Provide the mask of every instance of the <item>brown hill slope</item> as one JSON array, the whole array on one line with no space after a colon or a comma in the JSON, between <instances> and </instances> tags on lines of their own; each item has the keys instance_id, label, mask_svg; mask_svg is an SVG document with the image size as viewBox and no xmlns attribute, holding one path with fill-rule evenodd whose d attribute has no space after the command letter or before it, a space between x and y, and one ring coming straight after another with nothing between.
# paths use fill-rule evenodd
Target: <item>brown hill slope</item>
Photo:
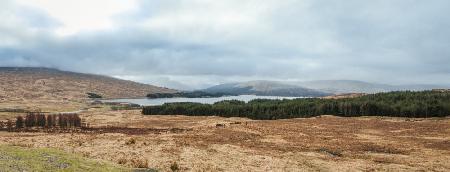
<instances>
[{"instance_id":1,"label":"brown hill slope","mask_svg":"<svg viewBox=\"0 0 450 172\"><path fill-rule=\"evenodd\" d=\"M101 95L105 98L121 98L144 97L149 93L165 93L176 92L176 90L165 88L123 80L105 76L70 72L47 68L15 67L0 67L0 102L17 102L34 100L84 100L88 98L86 93L91 92Z\"/></svg>"}]
</instances>

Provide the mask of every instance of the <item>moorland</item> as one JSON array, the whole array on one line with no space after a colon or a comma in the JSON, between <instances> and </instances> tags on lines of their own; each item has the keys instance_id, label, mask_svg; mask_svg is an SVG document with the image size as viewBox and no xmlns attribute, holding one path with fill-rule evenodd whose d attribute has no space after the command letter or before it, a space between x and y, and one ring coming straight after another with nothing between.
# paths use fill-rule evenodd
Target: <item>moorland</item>
<instances>
[{"instance_id":1,"label":"moorland","mask_svg":"<svg viewBox=\"0 0 450 172\"><path fill-rule=\"evenodd\" d=\"M172 93L177 91L169 89L101 76L67 72L50 69L18 68L0 69L1 88L0 119L2 125L0 133L0 165L7 171L197 171L450 171L450 141L449 94L446 90L418 92L400 92L373 94L355 94L323 98L288 100L255 100L250 102L226 101L211 105L180 103L151 107L130 107L126 104L110 104L100 103L86 93L94 93L105 98L121 98L144 97L151 93Z\"/></svg>"}]
</instances>

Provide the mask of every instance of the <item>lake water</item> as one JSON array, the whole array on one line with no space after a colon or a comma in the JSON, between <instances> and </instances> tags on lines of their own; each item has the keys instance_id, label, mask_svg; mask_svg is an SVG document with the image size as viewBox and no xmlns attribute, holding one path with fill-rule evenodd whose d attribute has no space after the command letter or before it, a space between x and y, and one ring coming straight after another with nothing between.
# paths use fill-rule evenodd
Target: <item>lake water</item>
<instances>
[{"instance_id":1,"label":"lake water","mask_svg":"<svg viewBox=\"0 0 450 172\"><path fill-rule=\"evenodd\" d=\"M137 99L121 99L103 100L103 102L124 102L137 104L145 106L157 105L161 105L165 103L182 102L191 102L207 104L211 104L224 100L238 100L247 102L256 99L290 99L303 98L301 97L289 97L267 96L245 95L241 95L237 96L229 96L210 98L163 98L149 99L145 98Z\"/></svg>"}]
</instances>

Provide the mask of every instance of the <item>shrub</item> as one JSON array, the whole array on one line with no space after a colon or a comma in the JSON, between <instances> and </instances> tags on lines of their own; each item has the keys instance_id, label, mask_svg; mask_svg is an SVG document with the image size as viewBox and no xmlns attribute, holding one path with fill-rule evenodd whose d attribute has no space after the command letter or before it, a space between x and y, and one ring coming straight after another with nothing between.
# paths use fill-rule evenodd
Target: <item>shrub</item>
<instances>
[{"instance_id":1,"label":"shrub","mask_svg":"<svg viewBox=\"0 0 450 172\"><path fill-rule=\"evenodd\" d=\"M319 151L322 152L327 153L333 156L340 157L344 156L343 155L341 150L333 150L325 148L320 148Z\"/></svg>"},{"instance_id":2,"label":"shrub","mask_svg":"<svg viewBox=\"0 0 450 172\"><path fill-rule=\"evenodd\" d=\"M134 138L130 138L129 140L124 143L127 145L135 144L136 143L136 139Z\"/></svg>"},{"instance_id":3,"label":"shrub","mask_svg":"<svg viewBox=\"0 0 450 172\"><path fill-rule=\"evenodd\" d=\"M170 165L170 169L174 172L177 171L181 170L180 169L179 165L175 162L174 162Z\"/></svg>"},{"instance_id":4,"label":"shrub","mask_svg":"<svg viewBox=\"0 0 450 172\"><path fill-rule=\"evenodd\" d=\"M126 158L122 157L118 159L117 163L123 165L125 165L128 161Z\"/></svg>"},{"instance_id":5,"label":"shrub","mask_svg":"<svg viewBox=\"0 0 450 172\"><path fill-rule=\"evenodd\" d=\"M131 159L131 160L124 157L120 157L117 161L118 164L124 165L128 165L134 168L149 168L149 166L148 161L144 158L135 158Z\"/></svg>"},{"instance_id":6,"label":"shrub","mask_svg":"<svg viewBox=\"0 0 450 172\"><path fill-rule=\"evenodd\" d=\"M102 98L102 96L98 94L94 93L86 93L88 96L88 98Z\"/></svg>"},{"instance_id":7,"label":"shrub","mask_svg":"<svg viewBox=\"0 0 450 172\"><path fill-rule=\"evenodd\" d=\"M148 162L146 159L141 159L133 158L135 159L131 159L131 163L132 167L137 168L147 168L149 167Z\"/></svg>"}]
</instances>

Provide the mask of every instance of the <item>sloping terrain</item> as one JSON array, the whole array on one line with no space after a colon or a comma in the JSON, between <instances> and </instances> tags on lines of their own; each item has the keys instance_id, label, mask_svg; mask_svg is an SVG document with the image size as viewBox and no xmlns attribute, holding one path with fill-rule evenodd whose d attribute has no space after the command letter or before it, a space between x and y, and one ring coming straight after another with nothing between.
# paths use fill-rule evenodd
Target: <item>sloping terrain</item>
<instances>
[{"instance_id":1,"label":"sloping terrain","mask_svg":"<svg viewBox=\"0 0 450 172\"><path fill-rule=\"evenodd\" d=\"M208 88L202 91L213 93L223 92L221 93L245 94L267 95L274 96L301 96L310 95L311 97L335 94L356 93L374 93L396 91L403 91L407 90L414 91L418 91L450 88L450 86L440 85L421 84L419 85L393 85L373 83L355 80L318 80L298 82L282 82L261 80L259 81L254 81L234 83L227 83L218 85Z\"/></svg>"},{"instance_id":2,"label":"sloping terrain","mask_svg":"<svg viewBox=\"0 0 450 172\"><path fill-rule=\"evenodd\" d=\"M7 100L40 99L46 100L50 99L84 99L88 97L86 93L95 93L100 95L104 98L123 98L144 97L150 93L166 93L177 92L174 90L148 85L114 78L105 76L62 71L54 69L44 68L30 68L2 67L0 70L0 100Z\"/></svg>"},{"instance_id":3,"label":"sloping terrain","mask_svg":"<svg viewBox=\"0 0 450 172\"><path fill-rule=\"evenodd\" d=\"M371 93L382 92L391 91L396 89L394 86L382 84L377 84L359 81L347 80L319 80L315 81L311 81L296 83L299 85L303 86L307 88L320 90L325 92L336 93Z\"/></svg>"},{"instance_id":4,"label":"sloping terrain","mask_svg":"<svg viewBox=\"0 0 450 172\"><path fill-rule=\"evenodd\" d=\"M316 97L329 95L330 94L311 89L305 88L298 86L280 83L281 82L267 81L250 81L248 82L234 83L230 83L218 85L202 90L209 93L217 93L236 94L240 95L247 94L251 94L263 96L280 96L303 97Z\"/></svg>"},{"instance_id":5,"label":"sloping terrain","mask_svg":"<svg viewBox=\"0 0 450 172\"><path fill-rule=\"evenodd\" d=\"M311 89L317 90L329 93L339 94L344 93L373 93L395 91L400 91L404 90L419 91L435 89L444 88L448 88L448 86L430 85L425 84L419 85L393 85L372 83L354 80L317 80L315 81L311 81L291 83L291 84L296 85Z\"/></svg>"},{"instance_id":6,"label":"sloping terrain","mask_svg":"<svg viewBox=\"0 0 450 172\"><path fill-rule=\"evenodd\" d=\"M320 80L297 82L283 82L259 80L260 81L254 81L231 83L227 83L213 86L201 91L212 93L245 94L252 94L266 96L291 96L295 97L299 96L311 97L328 96L334 94L357 93L374 93L396 91L406 91L404 90L418 91L447 88L450 88L450 86L432 85L425 84L419 85L394 85L382 84L353 80Z\"/></svg>"}]
</instances>

